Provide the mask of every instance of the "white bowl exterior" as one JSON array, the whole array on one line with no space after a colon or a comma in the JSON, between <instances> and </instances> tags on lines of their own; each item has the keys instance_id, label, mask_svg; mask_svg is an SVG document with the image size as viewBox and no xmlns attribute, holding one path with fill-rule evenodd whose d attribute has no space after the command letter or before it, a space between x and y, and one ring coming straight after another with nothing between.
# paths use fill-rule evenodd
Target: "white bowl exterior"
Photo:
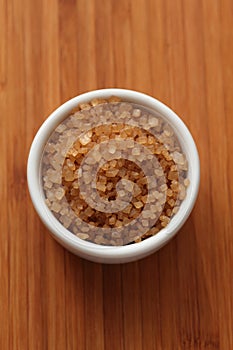
<instances>
[{"instance_id":1,"label":"white bowl exterior","mask_svg":"<svg viewBox=\"0 0 233 350\"><path fill-rule=\"evenodd\" d=\"M39 216L57 241L70 251L79 256L95 262L108 263L124 263L140 259L158 250L170 240L184 224L192 210L198 193L200 177L200 168L198 152L194 141L188 129L180 118L168 107L156 99L145 94L130 90L120 89L102 89L88 92L73 98L62 105L57 109L47 118L38 131L32 143L28 159L27 173L28 185L29 190L33 204ZM53 215L45 203L40 181L40 163L44 147L51 133L56 127L69 113L72 109L82 102L87 102L95 98L106 98L113 95L121 97L123 100L140 104L148 108L152 109L166 119L174 129L178 137L189 164L188 176L190 180L190 185L187 191L187 195L178 212L172 219L169 225L155 235L139 243L130 245L117 247L109 246L103 246L84 241L76 236L64 227Z\"/></svg>"}]
</instances>

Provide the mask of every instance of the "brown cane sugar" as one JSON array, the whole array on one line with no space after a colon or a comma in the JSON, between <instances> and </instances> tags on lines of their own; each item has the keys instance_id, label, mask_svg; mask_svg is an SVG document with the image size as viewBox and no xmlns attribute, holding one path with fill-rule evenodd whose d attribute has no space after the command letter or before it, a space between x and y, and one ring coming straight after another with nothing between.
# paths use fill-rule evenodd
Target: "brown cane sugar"
<instances>
[{"instance_id":1,"label":"brown cane sugar","mask_svg":"<svg viewBox=\"0 0 233 350\"><path fill-rule=\"evenodd\" d=\"M165 119L155 112L135 103L123 101L113 96L107 99L96 99L80 104L60 123L51 135L45 147L41 164L41 174L45 200L48 207L61 224L71 232L83 240L102 245L124 245L138 242L156 234L167 225L179 209L182 202L185 198L189 181L187 177L188 169L188 164L175 132Z\"/></svg>"}]
</instances>

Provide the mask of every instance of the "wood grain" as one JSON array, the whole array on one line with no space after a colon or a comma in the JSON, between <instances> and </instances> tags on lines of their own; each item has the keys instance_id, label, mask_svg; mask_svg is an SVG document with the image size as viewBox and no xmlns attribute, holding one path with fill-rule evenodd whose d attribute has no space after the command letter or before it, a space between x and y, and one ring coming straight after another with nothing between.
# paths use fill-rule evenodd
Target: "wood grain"
<instances>
[{"instance_id":1,"label":"wood grain","mask_svg":"<svg viewBox=\"0 0 233 350\"><path fill-rule=\"evenodd\" d=\"M1 192L0 271L0 350L48 349L127 350L219 349L233 350L233 183L232 179L233 169L232 153L233 149L233 49L233 0L95 0L0 0L0 128ZM29 148L37 129L53 109L71 97L93 88L118 87L134 89L153 95L173 108L183 119L190 129L198 145L202 167L200 193L192 215L175 239L157 253L141 261L120 266L106 266L85 261L67 252L51 238L32 207L26 185L26 165Z\"/></svg>"}]
</instances>

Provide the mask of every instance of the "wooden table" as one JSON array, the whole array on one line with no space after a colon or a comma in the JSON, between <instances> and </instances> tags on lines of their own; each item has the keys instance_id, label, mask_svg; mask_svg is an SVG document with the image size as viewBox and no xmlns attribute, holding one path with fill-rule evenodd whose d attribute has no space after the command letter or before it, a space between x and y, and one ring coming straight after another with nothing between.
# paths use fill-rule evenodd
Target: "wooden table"
<instances>
[{"instance_id":1,"label":"wooden table","mask_svg":"<svg viewBox=\"0 0 233 350\"><path fill-rule=\"evenodd\" d=\"M233 169L233 49L233 0L48 0L0 0L0 128L1 170L0 293L0 350L50 349L124 350L233 349L233 227L232 223ZM73 96L89 90L107 87L118 87L134 89L154 96L170 106L181 116L190 129L198 145L202 167L200 192L196 206L190 218L176 238L159 252L141 261L120 266L102 265L85 261L69 253L51 238L34 210L27 191L26 166L29 148L36 131L49 114L60 104Z\"/></svg>"}]
</instances>

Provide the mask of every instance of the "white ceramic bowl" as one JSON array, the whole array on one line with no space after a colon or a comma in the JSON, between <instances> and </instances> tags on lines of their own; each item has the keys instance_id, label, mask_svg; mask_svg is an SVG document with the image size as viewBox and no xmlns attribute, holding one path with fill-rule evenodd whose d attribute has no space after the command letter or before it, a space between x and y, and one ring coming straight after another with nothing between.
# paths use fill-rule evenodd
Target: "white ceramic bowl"
<instances>
[{"instance_id":1,"label":"white ceramic bowl","mask_svg":"<svg viewBox=\"0 0 233 350\"><path fill-rule=\"evenodd\" d=\"M199 187L200 171L199 159L197 149L193 139L188 129L178 116L168 107L154 98L136 91L120 89L102 89L88 92L73 98L62 105L50 115L40 128L35 137L31 146L28 161L27 174L29 190L33 204L38 214L53 236L56 240L70 251L79 256L95 262L108 263L124 263L140 259L156 251L166 244L178 231L186 221L194 206L198 192ZM51 133L62 120L68 115L70 111L80 103L89 101L94 98L106 98L113 95L121 97L123 100L140 104L155 111L168 121L175 131L179 139L183 151L186 155L189 165L188 177L191 181L187 191L187 195L178 212L172 219L168 225L154 236L147 239L139 243L119 247L107 246L103 246L87 242L77 237L64 227L53 215L45 203L40 178L40 163L44 147Z\"/></svg>"}]
</instances>

